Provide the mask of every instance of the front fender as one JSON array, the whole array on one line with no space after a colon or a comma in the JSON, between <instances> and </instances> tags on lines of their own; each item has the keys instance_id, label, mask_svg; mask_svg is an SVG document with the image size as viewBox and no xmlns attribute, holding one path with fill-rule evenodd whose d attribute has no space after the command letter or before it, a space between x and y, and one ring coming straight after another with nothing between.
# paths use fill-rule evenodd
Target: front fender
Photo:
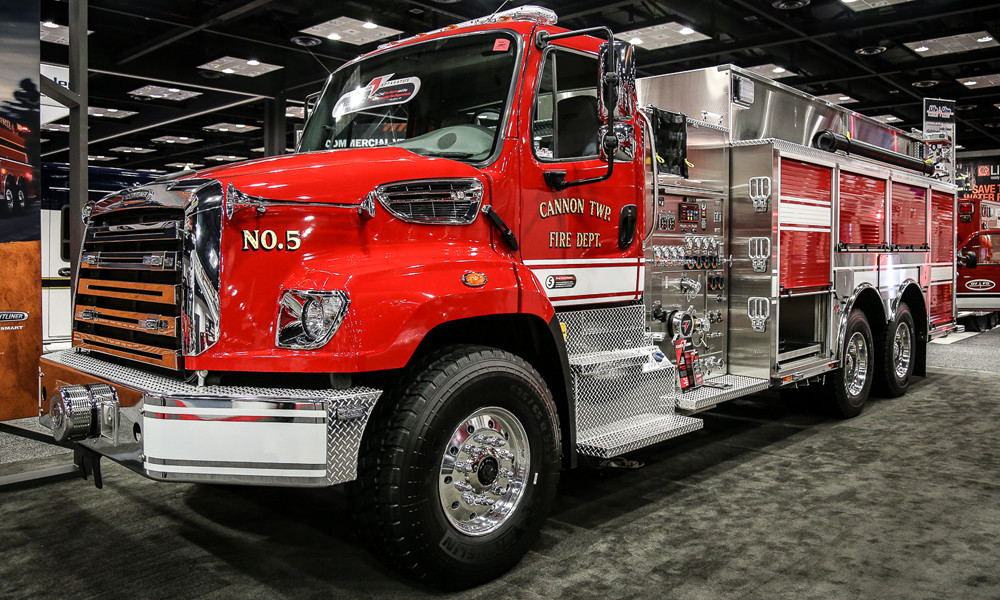
<instances>
[{"instance_id":1,"label":"front fender","mask_svg":"<svg viewBox=\"0 0 1000 600\"><path fill-rule=\"evenodd\" d=\"M360 372L404 367L428 331L445 322L495 314L528 313L550 321L554 311L531 272L487 245L423 243L411 241L379 256L366 253L319 258L294 265L282 276L247 265L235 264L227 275L233 280L247 282L248 290L233 290L229 308L242 307L247 314L239 319L235 309L223 315L221 340L206 354L186 358L188 369L301 372ZM352 301L341 327L325 347L310 351L275 348L274 340L278 302L284 289L345 290ZM479 288L463 284L463 275L470 271L486 274L486 283Z\"/></svg>"}]
</instances>

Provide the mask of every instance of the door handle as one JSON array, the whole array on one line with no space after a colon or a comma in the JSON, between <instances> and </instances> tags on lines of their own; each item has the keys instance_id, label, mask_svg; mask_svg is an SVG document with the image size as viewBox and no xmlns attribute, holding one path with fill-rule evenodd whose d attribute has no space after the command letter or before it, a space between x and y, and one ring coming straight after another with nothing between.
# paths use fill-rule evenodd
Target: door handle
<instances>
[{"instance_id":1,"label":"door handle","mask_svg":"<svg viewBox=\"0 0 1000 600\"><path fill-rule=\"evenodd\" d=\"M624 205L620 212L619 233L619 248L623 250L629 247L634 240L636 231L638 210L635 204Z\"/></svg>"}]
</instances>

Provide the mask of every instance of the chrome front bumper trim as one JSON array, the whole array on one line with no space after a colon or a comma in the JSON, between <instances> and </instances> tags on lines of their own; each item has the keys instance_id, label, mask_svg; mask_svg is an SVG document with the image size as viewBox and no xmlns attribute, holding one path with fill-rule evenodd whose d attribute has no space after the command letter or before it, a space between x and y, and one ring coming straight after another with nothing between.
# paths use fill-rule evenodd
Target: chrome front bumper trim
<instances>
[{"instance_id":1,"label":"chrome front bumper trim","mask_svg":"<svg viewBox=\"0 0 1000 600\"><path fill-rule=\"evenodd\" d=\"M77 442L142 474L158 480L293 486L328 486L356 479L359 444L369 416L382 391L364 387L319 390L225 386L196 386L71 351L61 351L42 356L46 360L77 372L141 394L143 399L134 406L120 408L115 435L90 438ZM49 425L48 399L42 399L42 424Z\"/></svg>"}]
</instances>

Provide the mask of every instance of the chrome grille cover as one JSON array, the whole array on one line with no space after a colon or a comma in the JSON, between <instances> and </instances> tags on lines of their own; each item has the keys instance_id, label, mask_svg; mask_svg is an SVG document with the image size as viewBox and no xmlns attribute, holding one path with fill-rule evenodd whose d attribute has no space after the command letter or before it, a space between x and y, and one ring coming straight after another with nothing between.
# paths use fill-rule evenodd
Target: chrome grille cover
<instances>
[{"instance_id":1,"label":"chrome grille cover","mask_svg":"<svg viewBox=\"0 0 1000 600\"><path fill-rule=\"evenodd\" d=\"M403 181L379 185L375 189L375 195L382 206L397 218L409 223L466 225L474 221L479 210L483 196L483 185L479 180L472 178L444 178Z\"/></svg>"}]
</instances>

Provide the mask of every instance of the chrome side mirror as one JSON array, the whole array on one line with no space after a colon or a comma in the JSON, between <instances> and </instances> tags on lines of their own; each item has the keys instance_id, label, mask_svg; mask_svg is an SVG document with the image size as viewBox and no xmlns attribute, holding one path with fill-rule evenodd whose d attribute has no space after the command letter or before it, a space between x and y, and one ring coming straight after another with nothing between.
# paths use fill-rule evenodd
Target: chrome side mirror
<instances>
[{"instance_id":1,"label":"chrome side mirror","mask_svg":"<svg viewBox=\"0 0 1000 600\"><path fill-rule=\"evenodd\" d=\"M631 123L615 123L611 130L613 137L617 140L617 144L612 147L614 151L614 160L621 162L630 162L635 158L637 145L634 127ZM599 131L599 139L604 140L607 138L609 130L608 125L601 125ZM609 161L607 147L601 143L600 154L601 160L605 162Z\"/></svg>"},{"instance_id":2,"label":"chrome side mirror","mask_svg":"<svg viewBox=\"0 0 1000 600\"><path fill-rule=\"evenodd\" d=\"M599 56L599 80L598 84L599 116L603 123L614 122L631 121L635 114L636 108L636 66L634 45L616 40L613 45L614 57L608 57L608 42L601 44ZM608 58L614 58L614 71L609 71Z\"/></svg>"}]
</instances>

